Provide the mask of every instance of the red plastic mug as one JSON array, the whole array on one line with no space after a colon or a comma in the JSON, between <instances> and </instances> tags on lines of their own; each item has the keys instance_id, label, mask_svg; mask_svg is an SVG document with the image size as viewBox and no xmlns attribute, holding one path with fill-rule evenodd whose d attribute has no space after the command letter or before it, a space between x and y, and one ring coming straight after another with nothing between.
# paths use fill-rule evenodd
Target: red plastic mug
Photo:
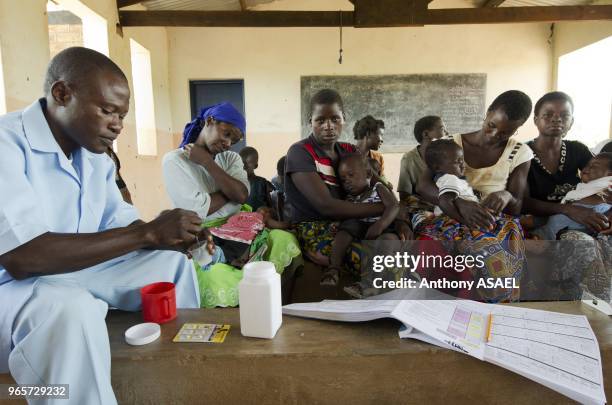
<instances>
[{"instance_id":1,"label":"red plastic mug","mask_svg":"<svg viewBox=\"0 0 612 405\"><path fill-rule=\"evenodd\" d=\"M160 324L168 322L176 318L177 314L176 309L175 285L170 282L157 282L145 286L140 290L141 294L143 318L145 322L152 322Z\"/></svg>"}]
</instances>

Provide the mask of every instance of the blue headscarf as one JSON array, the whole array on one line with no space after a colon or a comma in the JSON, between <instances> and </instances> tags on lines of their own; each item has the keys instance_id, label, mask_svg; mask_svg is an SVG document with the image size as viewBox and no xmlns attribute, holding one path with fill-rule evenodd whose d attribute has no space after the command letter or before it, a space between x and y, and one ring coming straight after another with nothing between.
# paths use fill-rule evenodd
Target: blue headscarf
<instances>
[{"instance_id":1,"label":"blue headscarf","mask_svg":"<svg viewBox=\"0 0 612 405\"><path fill-rule=\"evenodd\" d=\"M236 127L241 131L244 137L246 130L246 124L245 119L241 113L229 102L223 102L218 104L202 108L196 118L186 125L183 134L183 138L179 148L181 148L187 144L195 142L204 126L207 118L212 117L217 121L219 121L234 125Z\"/></svg>"}]
</instances>

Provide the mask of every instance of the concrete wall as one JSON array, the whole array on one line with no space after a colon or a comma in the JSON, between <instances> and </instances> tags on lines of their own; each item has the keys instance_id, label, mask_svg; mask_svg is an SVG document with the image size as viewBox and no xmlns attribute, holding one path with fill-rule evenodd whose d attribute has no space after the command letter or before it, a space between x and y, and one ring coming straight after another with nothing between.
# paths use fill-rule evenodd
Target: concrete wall
<instances>
[{"instance_id":1,"label":"concrete wall","mask_svg":"<svg viewBox=\"0 0 612 405\"><path fill-rule=\"evenodd\" d=\"M426 73L468 73L475 72L487 74L487 103L503 91L514 88L522 90L535 99L552 87L552 46L548 41L550 24L503 24L505 25L434 26L415 28L375 29L344 29L344 63L338 64L338 28L249 29L245 28L168 28L171 101L173 112L173 127L178 133L190 117L188 81L196 79L219 79L242 78L245 82L245 100L247 124L247 143L260 151L260 175L270 177L274 174L276 162L299 137L300 115L300 76L305 75L372 75ZM387 177L394 182L398 180L401 154L386 153ZM535 129L529 122L521 131L522 138L535 137ZM346 5L346 1L327 1L327 8L336 10ZM280 8L290 2L280 2L258 8ZM449 2L443 6L468 5L463 2ZM301 2L312 7L323 6L323 2L313 5L309 2Z\"/></svg>"},{"instance_id":2,"label":"concrete wall","mask_svg":"<svg viewBox=\"0 0 612 405\"><path fill-rule=\"evenodd\" d=\"M27 6L16 6L14 1L0 0L0 51L2 72L5 91L5 107L7 112L23 108L41 96L44 79L44 72L49 59L49 45L46 10L46 0L29 0ZM23 48L27 43L27 51Z\"/></svg>"},{"instance_id":3,"label":"concrete wall","mask_svg":"<svg viewBox=\"0 0 612 405\"><path fill-rule=\"evenodd\" d=\"M131 32L122 34L116 27L118 20L115 0L59 0L60 4L83 19L85 25L87 20L84 15L95 13L94 20L102 18L106 21L106 32L97 35L100 41L106 35L108 44L103 44L101 51L107 53L124 71L131 83L129 36L132 36L151 51L158 144L159 154L155 157L142 157L137 154L133 96L131 101L130 112L126 118L124 131L119 138L118 152L124 168L122 173L133 195L133 199L143 218L148 219L153 217L161 210L170 206L161 179L161 157L164 152L171 149L171 127L169 98L168 93L167 55L168 47L164 28L147 28L127 30ZM46 6L46 0L28 0L28 5L15 6L14 1L0 0L0 54L2 58L2 72L6 96L6 111L12 111L23 108L42 95L42 89L46 67L50 59L50 48Z\"/></svg>"}]
</instances>

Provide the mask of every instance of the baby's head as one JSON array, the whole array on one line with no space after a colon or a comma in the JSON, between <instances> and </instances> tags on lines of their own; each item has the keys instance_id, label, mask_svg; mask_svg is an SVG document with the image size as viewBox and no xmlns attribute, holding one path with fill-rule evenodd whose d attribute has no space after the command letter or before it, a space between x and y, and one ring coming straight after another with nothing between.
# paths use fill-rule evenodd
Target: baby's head
<instances>
[{"instance_id":1,"label":"baby's head","mask_svg":"<svg viewBox=\"0 0 612 405\"><path fill-rule=\"evenodd\" d=\"M338 171L341 183L345 191L350 195L356 196L362 193L369 188L370 182L372 175L371 169L366 159L360 153L355 153L343 157L339 164Z\"/></svg>"},{"instance_id":2,"label":"baby's head","mask_svg":"<svg viewBox=\"0 0 612 405\"><path fill-rule=\"evenodd\" d=\"M596 180L603 177L612 176L612 153L608 152L600 153L591 159L586 166L581 172L581 180L583 183L587 183L591 181Z\"/></svg>"},{"instance_id":3,"label":"baby's head","mask_svg":"<svg viewBox=\"0 0 612 405\"><path fill-rule=\"evenodd\" d=\"M452 140L446 139L440 139L432 142L427 148L425 152L425 161L430 170L435 173L451 174L460 177L464 175L465 168L463 151L461 147Z\"/></svg>"}]
</instances>

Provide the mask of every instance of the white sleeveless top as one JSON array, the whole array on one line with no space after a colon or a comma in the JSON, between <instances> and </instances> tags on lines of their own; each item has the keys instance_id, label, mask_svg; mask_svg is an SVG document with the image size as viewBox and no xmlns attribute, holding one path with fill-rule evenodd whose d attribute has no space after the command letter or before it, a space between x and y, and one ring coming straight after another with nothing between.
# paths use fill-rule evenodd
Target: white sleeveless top
<instances>
[{"instance_id":1,"label":"white sleeveless top","mask_svg":"<svg viewBox=\"0 0 612 405\"><path fill-rule=\"evenodd\" d=\"M471 167L465 161L465 175L470 186L481 193L481 198L485 199L487 195L493 192L505 190L510 175L515 168L533 158L533 152L527 145L510 138L501 156L495 164L491 166L476 169ZM449 137L455 141L459 146L463 147L461 134L456 134Z\"/></svg>"}]
</instances>

